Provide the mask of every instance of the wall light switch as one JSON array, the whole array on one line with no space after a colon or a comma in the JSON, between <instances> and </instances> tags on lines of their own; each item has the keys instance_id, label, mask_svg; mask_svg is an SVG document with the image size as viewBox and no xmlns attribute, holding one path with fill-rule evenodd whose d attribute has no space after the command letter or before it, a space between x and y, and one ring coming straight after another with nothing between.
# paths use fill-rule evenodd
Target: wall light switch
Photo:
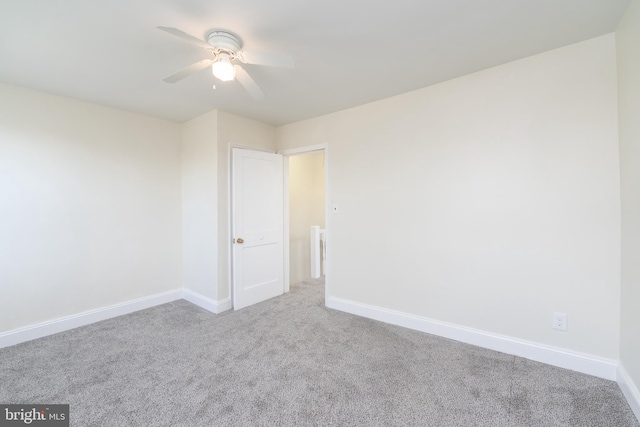
<instances>
[{"instance_id":1,"label":"wall light switch","mask_svg":"<svg viewBox=\"0 0 640 427\"><path fill-rule=\"evenodd\" d=\"M334 204L332 207L332 212L335 214L339 213L338 212L338 205Z\"/></svg>"}]
</instances>

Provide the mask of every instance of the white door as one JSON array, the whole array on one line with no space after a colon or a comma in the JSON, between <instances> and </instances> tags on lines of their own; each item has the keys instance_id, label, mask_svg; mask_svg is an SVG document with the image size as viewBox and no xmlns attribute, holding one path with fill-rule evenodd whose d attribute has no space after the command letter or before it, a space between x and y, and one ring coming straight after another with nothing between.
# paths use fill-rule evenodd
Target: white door
<instances>
[{"instance_id":1,"label":"white door","mask_svg":"<svg viewBox=\"0 0 640 427\"><path fill-rule=\"evenodd\" d=\"M233 305L236 310L265 300L283 294L284 288L283 276L284 270L283 235L283 160L282 155L242 149L232 149L232 207L233 223L232 227L233 249Z\"/></svg>"}]
</instances>

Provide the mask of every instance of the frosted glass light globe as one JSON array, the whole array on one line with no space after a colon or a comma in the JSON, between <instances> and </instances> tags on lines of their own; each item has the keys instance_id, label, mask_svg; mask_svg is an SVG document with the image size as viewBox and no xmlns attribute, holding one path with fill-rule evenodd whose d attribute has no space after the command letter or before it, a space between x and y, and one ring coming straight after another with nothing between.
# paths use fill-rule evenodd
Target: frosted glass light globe
<instances>
[{"instance_id":1,"label":"frosted glass light globe","mask_svg":"<svg viewBox=\"0 0 640 427\"><path fill-rule=\"evenodd\" d=\"M212 65L212 72L215 77L222 81L232 81L235 77L235 68L231 63L228 57L221 55Z\"/></svg>"}]
</instances>

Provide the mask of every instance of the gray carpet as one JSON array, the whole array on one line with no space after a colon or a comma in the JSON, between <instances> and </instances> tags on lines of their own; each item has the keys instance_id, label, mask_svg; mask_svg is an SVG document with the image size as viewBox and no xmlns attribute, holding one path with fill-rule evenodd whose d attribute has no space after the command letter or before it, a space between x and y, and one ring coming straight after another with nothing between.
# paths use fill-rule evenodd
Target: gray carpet
<instances>
[{"instance_id":1,"label":"gray carpet","mask_svg":"<svg viewBox=\"0 0 640 427\"><path fill-rule=\"evenodd\" d=\"M322 284L294 285L290 293L243 310L214 315L187 302L178 301L0 350L0 403L70 403L72 426L464 426L639 426L616 383L324 308Z\"/></svg>"}]
</instances>

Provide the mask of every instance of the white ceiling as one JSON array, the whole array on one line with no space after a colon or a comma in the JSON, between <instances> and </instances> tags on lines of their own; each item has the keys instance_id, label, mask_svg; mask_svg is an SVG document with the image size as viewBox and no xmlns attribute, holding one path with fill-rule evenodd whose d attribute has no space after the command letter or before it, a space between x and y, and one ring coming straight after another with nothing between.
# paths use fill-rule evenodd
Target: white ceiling
<instances>
[{"instance_id":1,"label":"white ceiling","mask_svg":"<svg viewBox=\"0 0 640 427\"><path fill-rule=\"evenodd\" d=\"M0 0L0 81L180 122L185 121L216 108L277 125L325 114L416 89L459 76L614 31L630 0L198 0ZM244 66L268 96L257 102L236 82L219 83L212 89L213 77L207 69L175 84L163 83L163 77L208 56L203 49L154 28L159 25L178 28L202 39L212 29L228 29L242 37L246 50L286 52L294 58L297 67L291 70L258 66Z\"/></svg>"}]
</instances>

